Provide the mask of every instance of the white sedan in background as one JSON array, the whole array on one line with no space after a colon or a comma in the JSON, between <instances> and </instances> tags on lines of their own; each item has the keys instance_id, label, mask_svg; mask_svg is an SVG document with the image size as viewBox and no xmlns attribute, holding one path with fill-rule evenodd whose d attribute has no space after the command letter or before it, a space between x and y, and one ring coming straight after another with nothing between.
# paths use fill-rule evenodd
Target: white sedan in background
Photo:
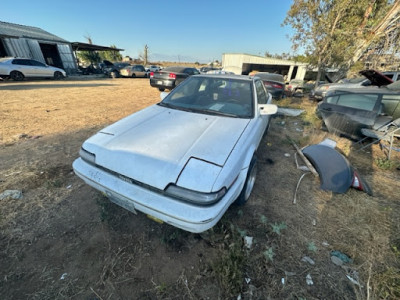
<instances>
[{"instance_id":1,"label":"white sedan in background","mask_svg":"<svg viewBox=\"0 0 400 300\"><path fill-rule=\"evenodd\" d=\"M271 115L277 112L277 107L271 103L271 97L261 80L247 76L225 75L196 75L188 78L168 94L162 93L165 97L161 102L131 115L103 129L83 143L79 158L74 161L73 166L75 173L91 186L106 194L111 201L133 212L139 210L153 218L191 232L202 232L214 226L221 218L232 203L244 204L249 198L255 182L257 170L256 150L269 124Z\"/></svg>"},{"instance_id":2,"label":"white sedan in background","mask_svg":"<svg viewBox=\"0 0 400 300\"><path fill-rule=\"evenodd\" d=\"M22 79L27 78L48 78L61 79L66 77L66 72L62 69L44 64L44 63L37 61L33 59L23 58L6 57L4 58L0 58L0 77L6 78L10 78L16 81L24 80Z\"/></svg>"}]
</instances>

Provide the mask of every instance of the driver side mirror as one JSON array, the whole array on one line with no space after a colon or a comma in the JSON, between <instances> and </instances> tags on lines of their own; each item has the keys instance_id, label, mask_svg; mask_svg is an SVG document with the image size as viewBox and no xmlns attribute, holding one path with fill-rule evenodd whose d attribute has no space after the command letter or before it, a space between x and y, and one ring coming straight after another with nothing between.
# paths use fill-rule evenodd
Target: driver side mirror
<instances>
[{"instance_id":1,"label":"driver side mirror","mask_svg":"<svg viewBox=\"0 0 400 300\"><path fill-rule=\"evenodd\" d=\"M260 113L260 115L271 115L276 114L278 109L277 105L273 104L258 104L258 108Z\"/></svg>"}]
</instances>

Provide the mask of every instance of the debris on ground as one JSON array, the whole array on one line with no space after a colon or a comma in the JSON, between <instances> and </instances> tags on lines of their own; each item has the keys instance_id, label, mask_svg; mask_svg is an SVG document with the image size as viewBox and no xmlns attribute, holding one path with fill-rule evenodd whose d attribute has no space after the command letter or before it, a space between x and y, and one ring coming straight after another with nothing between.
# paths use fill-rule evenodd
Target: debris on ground
<instances>
[{"instance_id":1,"label":"debris on ground","mask_svg":"<svg viewBox=\"0 0 400 300\"><path fill-rule=\"evenodd\" d=\"M22 199L23 195L22 196L22 191L18 190L6 190L0 194L0 200L10 199L17 200Z\"/></svg>"},{"instance_id":2,"label":"debris on ground","mask_svg":"<svg viewBox=\"0 0 400 300\"><path fill-rule=\"evenodd\" d=\"M294 117L298 116L304 112L304 110L300 109L296 109L288 108L278 107L278 109L277 114L280 115L290 116Z\"/></svg>"}]
</instances>

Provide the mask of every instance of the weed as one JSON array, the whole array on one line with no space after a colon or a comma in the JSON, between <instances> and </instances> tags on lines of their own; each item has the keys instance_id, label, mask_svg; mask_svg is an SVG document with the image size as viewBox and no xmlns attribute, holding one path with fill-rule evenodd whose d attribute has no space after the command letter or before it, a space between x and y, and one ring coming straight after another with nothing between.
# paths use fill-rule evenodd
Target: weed
<instances>
[{"instance_id":1,"label":"weed","mask_svg":"<svg viewBox=\"0 0 400 300\"><path fill-rule=\"evenodd\" d=\"M275 255L274 251L272 247L269 248L265 251L263 253L265 258L270 261L272 262Z\"/></svg>"},{"instance_id":2,"label":"weed","mask_svg":"<svg viewBox=\"0 0 400 300\"><path fill-rule=\"evenodd\" d=\"M260 221L262 225L263 223L264 227L268 222L268 220L266 216L262 215L260 215Z\"/></svg>"},{"instance_id":3,"label":"weed","mask_svg":"<svg viewBox=\"0 0 400 300\"><path fill-rule=\"evenodd\" d=\"M229 226L224 229L228 229L225 235L229 237L224 240L223 252L218 260L211 266L214 274L224 292L228 298L238 294L241 290L244 279L244 267L246 263L245 251L243 251L243 240L241 235L245 231L241 231L233 226Z\"/></svg>"},{"instance_id":4,"label":"weed","mask_svg":"<svg viewBox=\"0 0 400 300\"><path fill-rule=\"evenodd\" d=\"M308 250L315 253L315 251L316 253L318 249L314 242L312 241L313 242L309 242L307 248Z\"/></svg>"},{"instance_id":5,"label":"weed","mask_svg":"<svg viewBox=\"0 0 400 300\"><path fill-rule=\"evenodd\" d=\"M397 268L389 267L386 271L382 273L375 276L376 282L378 283L377 288L377 295L378 295L377 299L400 299L400 275Z\"/></svg>"},{"instance_id":6,"label":"weed","mask_svg":"<svg viewBox=\"0 0 400 300\"><path fill-rule=\"evenodd\" d=\"M281 233L281 229L282 230L287 228L287 225L283 222L278 224L279 223L270 224L272 228L272 231L278 235L282 234Z\"/></svg>"},{"instance_id":7,"label":"weed","mask_svg":"<svg viewBox=\"0 0 400 300\"><path fill-rule=\"evenodd\" d=\"M384 170L389 170L395 167L395 163L392 161L386 158L379 158L375 159L375 162L378 167Z\"/></svg>"},{"instance_id":8,"label":"weed","mask_svg":"<svg viewBox=\"0 0 400 300\"><path fill-rule=\"evenodd\" d=\"M60 179L55 179L57 180L48 180L46 183L46 185L47 189L58 188L62 187L63 183Z\"/></svg>"}]
</instances>

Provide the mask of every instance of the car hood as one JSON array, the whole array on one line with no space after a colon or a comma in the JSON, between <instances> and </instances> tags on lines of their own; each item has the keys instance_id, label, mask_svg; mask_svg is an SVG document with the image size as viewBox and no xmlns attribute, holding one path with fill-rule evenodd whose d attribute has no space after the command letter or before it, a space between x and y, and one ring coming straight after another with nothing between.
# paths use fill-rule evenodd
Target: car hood
<instances>
[{"instance_id":1,"label":"car hood","mask_svg":"<svg viewBox=\"0 0 400 300\"><path fill-rule=\"evenodd\" d=\"M130 116L102 130L85 142L82 148L96 155L96 164L140 182L163 190L170 183L176 183L179 176L190 158L196 158L212 165L222 167L226 161L250 120L193 113L163 107L154 105Z\"/></svg>"},{"instance_id":2,"label":"car hood","mask_svg":"<svg viewBox=\"0 0 400 300\"><path fill-rule=\"evenodd\" d=\"M380 86L387 85L394 82L391 79L380 72L373 70L363 70L359 72L359 74L364 76L370 80L372 85Z\"/></svg>"}]
</instances>

